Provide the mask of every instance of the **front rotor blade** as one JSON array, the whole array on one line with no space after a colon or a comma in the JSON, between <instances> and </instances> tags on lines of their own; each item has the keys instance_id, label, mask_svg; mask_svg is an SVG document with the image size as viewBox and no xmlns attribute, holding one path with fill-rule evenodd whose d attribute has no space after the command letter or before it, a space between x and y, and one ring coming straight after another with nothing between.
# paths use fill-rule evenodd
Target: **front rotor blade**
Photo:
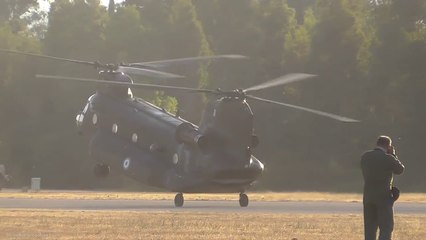
<instances>
[{"instance_id":1,"label":"front rotor blade","mask_svg":"<svg viewBox=\"0 0 426 240\"><path fill-rule=\"evenodd\" d=\"M129 64L129 66L140 67L160 68L165 67L176 65L182 65L196 63L200 63L221 59L244 59L248 58L248 57L241 55L217 55L215 56L206 56L196 57L184 58L172 59L148 62L134 63Z\"/></svg>"},{"instance_id":2,"label":"front rotor blade","mask_svg":"<svg viewBox=\"0 0 426 240\"><path fill-rule=\"evenodd\" d=\"M130 83L111 81L95 79L84 78L80 78L61 76L45 75L37 74L36 77L39 78L46 79L63 80L67 80L81 82L101 84L105 85L118 86L122 86L132 88L137 88L153 90L176 90L192 92L201 93L215 93L215 91L214 90L206 89L188 88L182 87L168 86L149 84L134 83Z\"/></svg>"},{"instance_id":3,"label":"front rotor blade","mask_svg":"<svg viewBox=\"0 0 426 240\"><path fill-rule=\"evenodd\" d=\"M30 53L23 52L5 49L0 49L0 52L4 52L6 53L23 55L33 57L48 59L62 61L69 62L86 65L92 66L97 68L98 66L99 68L100 64L96 62L83 61L79 60L69 59L51 56L38 54Z\"/></svg>"},{"instance_id":4,"label":"front rotor blade","mask_svg":"<svg viewBox=\"0 0 426 240\"><path fill-rule=\"evenodd\" d=\"M182 76L165 72L158 71L149 69L137 68L133 67L122 66L118 67L118 71L129 74L133 74L142 76L155 78L170 79L184 78L184 76Z\"/></svg>"},{"instance_id":5,"label":"front rotor blade","mask_svg":"<svg viewBox=\"0 0 426 240\"><path fill-rule=\"evenodd\" d=\"M268 88L280 85L283 85L298 81L299 81L311 78L317 76L315 75L303 73L291 73L293 74L288 74L269 81L243 90L245 92L250 92Z\"/></svg>"},{"instance_id":6,"label":"front rotor blade","mask_svg":"<svg viewBox=\"0 0 426 240\"><path fill-rule=\"evenodd\" d=\"M343 122L359 122L359 120L352 119L347 117L341 116L334 114L316 110L299 106L275 101L261 98L254 96L250 95L246 95L246 97L251 99L256 100L263 102L276 104L284 106L291 108L300 110L312 113L318 115L324 116L330 118Z\"/></svg>"}]
</instances>

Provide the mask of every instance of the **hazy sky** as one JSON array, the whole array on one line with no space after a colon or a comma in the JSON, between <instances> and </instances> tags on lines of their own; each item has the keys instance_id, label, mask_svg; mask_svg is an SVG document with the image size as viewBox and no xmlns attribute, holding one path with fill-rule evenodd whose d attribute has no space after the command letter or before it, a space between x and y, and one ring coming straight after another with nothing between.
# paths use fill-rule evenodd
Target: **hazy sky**
<instances>
[{"instance_id":1,"label":"hazy sky","mask_svg":"<svg viewBox=\"0 0 426 240\"><path fill-rule=\"evenodd\" d=\"M49 2L52 0L48 1L50 0L38 0L38 2L39 2L42 9L47 10L49 7ZM106 6L108 5L109 1L110 0L101 0L101 3ZM123 0L115 0L115 3L119 3L125 1Z\"/></svg>"},{"instance_id":2,"label":"hazy sky","mask_svg":"<svg viewBox=\"0 0 426 240\"><path fill-rule=\"evenodd\" d=\"M101 0L101 3L106 6L108 6L109 0ZM124 1L125 0L114 0L115 3L120 3Z\"/></svg>"}]
</instances>

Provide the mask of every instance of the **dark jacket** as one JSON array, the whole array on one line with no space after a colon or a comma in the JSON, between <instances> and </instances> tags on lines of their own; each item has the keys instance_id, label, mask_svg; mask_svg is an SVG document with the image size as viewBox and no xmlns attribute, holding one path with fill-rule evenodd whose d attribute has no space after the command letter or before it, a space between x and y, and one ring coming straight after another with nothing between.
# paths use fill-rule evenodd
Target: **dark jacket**
<instances>
[{"instance_id":1,"label":"dark jacket","mask_svg":"<svg viewBox=\"0 0 426 240\"><path fill-rule=\"evenodd\" d=\"M399 161L397 157L390 154L385 153L382 149L376 147L376 149L368 151L362 155L361 162L361 167L363 175L364 181L364 202L380 202L389 200L391 196L390 190L392 186L393 178L393 174L401 174L404 170L404 165Z\"/></svg>"}]
</instances>

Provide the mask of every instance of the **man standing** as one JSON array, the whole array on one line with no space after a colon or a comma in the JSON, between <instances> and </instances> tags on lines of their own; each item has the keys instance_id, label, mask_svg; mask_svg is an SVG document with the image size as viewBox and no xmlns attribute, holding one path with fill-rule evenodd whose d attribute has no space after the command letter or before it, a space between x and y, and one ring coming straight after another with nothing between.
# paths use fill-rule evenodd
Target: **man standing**
<instances>
[{"instance_id":1,"label":"man standing","mask_svg":"<svg viewBox=\"0 0 426 240\"><path fill-rule=\"evenodd\" d=\"M375 149L368 151L362 155L361 162L361 167L364 180L364 193L363 197L364 215L364 226L365 240L376 240L376 234L379 227L380 230L379 240L391 240L394 225L393 214L393 206L395 199L391 191L393 179L393 174L401 174L404 170L404 166L398 159L395 153L391 138L387 136L380 136L377 140L377 145Z\"/></svg>"}]
</instances>

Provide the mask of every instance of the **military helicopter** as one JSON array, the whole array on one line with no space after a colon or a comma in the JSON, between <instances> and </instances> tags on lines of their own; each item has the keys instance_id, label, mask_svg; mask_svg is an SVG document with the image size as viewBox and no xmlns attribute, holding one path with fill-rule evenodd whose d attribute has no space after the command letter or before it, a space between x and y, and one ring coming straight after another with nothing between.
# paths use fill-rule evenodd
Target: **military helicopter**
<instances>
[{"instance_id":1,"label":"military helicopter","mask_svg":"<svg viewBox=\"0 0 426 240\"><path fill-rule=\"evenodd\" d=\"M7 50L0 50L10 54L19 54L34 57L74 63L93 67L99 71L99 79L93 79L46 75L36 75L37 78L74 81L99 84L96 93L90 96L82 111L77 114L76 123L79 133L90 136L89 152L94 161L94 174L100 177L105 177L112 171L118 171L142 183L176 192L174 203L176 207L182 207L184 203L183 193L239 193L239 203L242 208L248 206L249 199L245 192L264 171L264 164L252 155L252 150L258 145L259 141L253 130L254 115L246 100L252 100L275 104L308 112L344 122L357 122L357 120L325 112L257 97L249 93L314 77L314 75L302 73L289 74L246 89L238 89L229 91L136 83L132 79L128 74L134 74L157 78L179 78L183 76L156 70L156 68L176 64L224 59L240 59L245 57L240 55L224 55L166 60L153 62L121 64L106 64ZM207 94L211 97L203 113L200 123L196 125L140 98L134 97L131 90L137 88L156 90L168 90Z\"/></svg>"}]
</instances>

